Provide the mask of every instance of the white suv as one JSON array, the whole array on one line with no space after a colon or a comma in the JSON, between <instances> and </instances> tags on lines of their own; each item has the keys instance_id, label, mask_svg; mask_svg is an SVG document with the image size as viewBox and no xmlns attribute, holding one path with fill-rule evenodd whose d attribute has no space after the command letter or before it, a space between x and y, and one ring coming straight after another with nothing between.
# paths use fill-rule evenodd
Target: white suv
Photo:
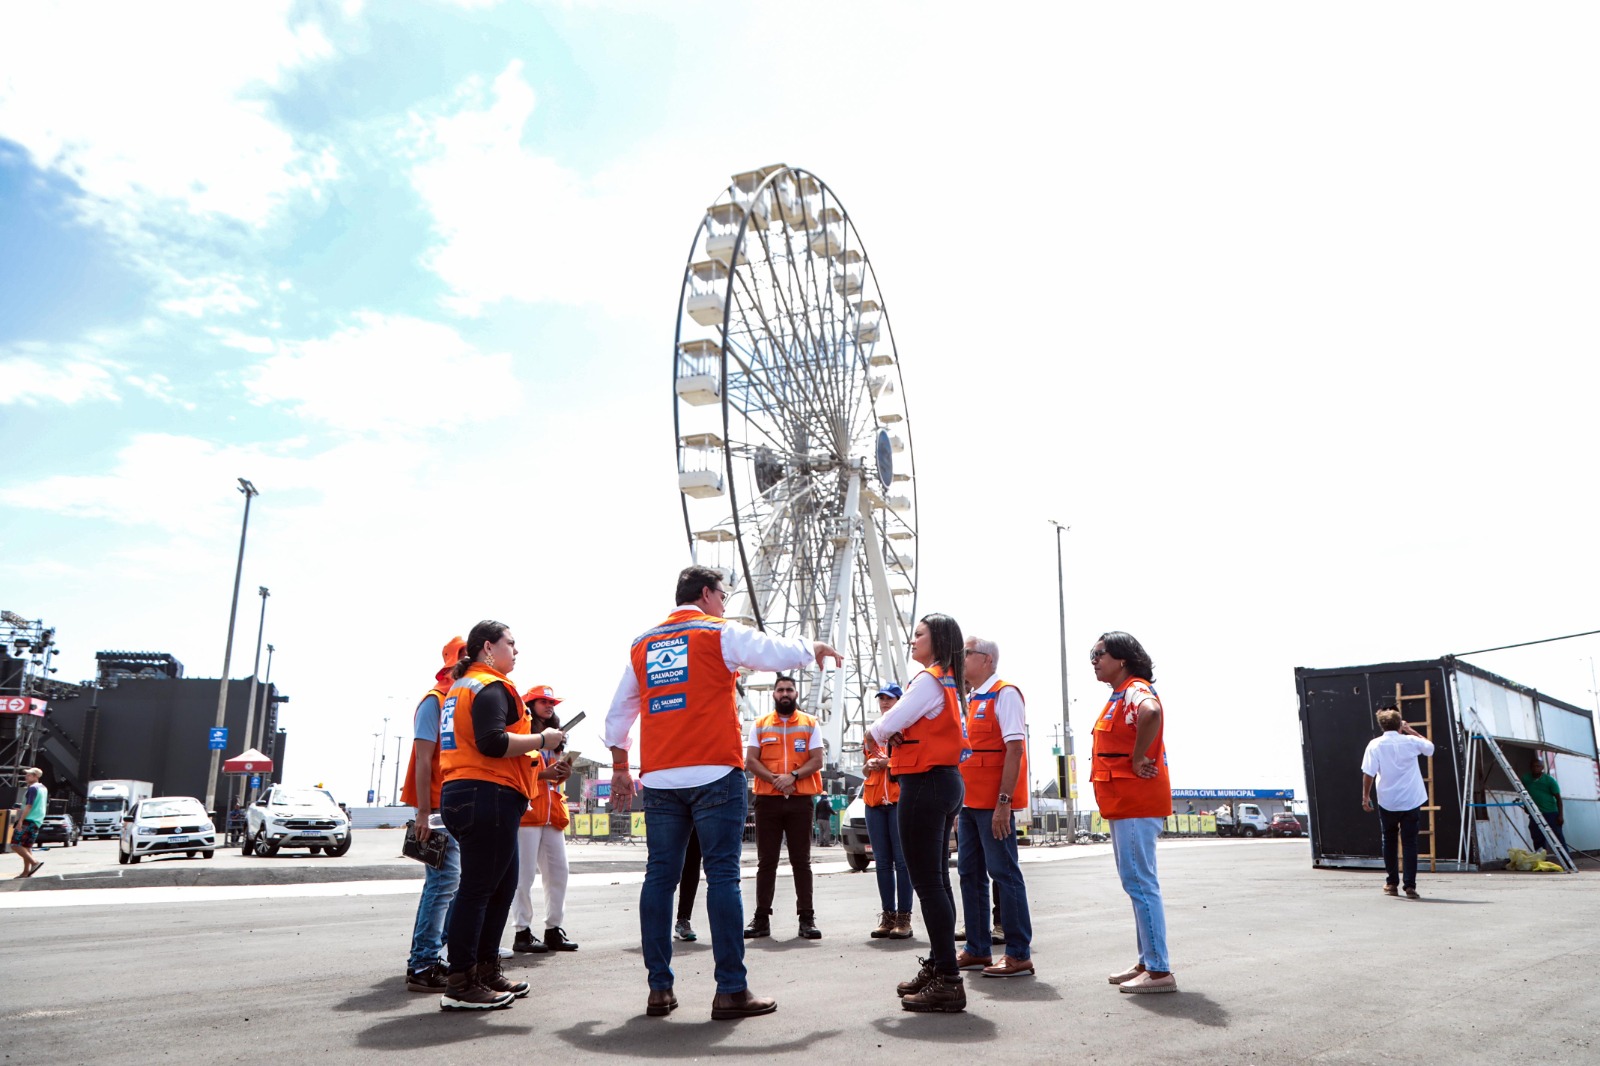
<instances>
[{"instance_id":1,"label":"white suv","mask_svg":"<svg viewBox=\"0 0 1600 1066\"><path fill-rule=\"evenodd\" d=\"M335 857L344 855L351 846L350 821L326 791L318 788L299 788L271 785L247 810L246 838L242 848L243 855L259 854L270 858L283 847L306 848L313 854L324 852Z\"/></svg>"},{"instance_id":2,"label":"white suv","mask_svg":"<svg viewBox=\"0 0 1600 1066\"><path fill-rule=\"evenodd\" d=\"M198 853L209 860L215 854L215 828L201 803L192 797L157 797L140 800L124 818L119 841L119 864L136 864L147 855L182 853L193 859Z\"/></svg>"}]
</instances>

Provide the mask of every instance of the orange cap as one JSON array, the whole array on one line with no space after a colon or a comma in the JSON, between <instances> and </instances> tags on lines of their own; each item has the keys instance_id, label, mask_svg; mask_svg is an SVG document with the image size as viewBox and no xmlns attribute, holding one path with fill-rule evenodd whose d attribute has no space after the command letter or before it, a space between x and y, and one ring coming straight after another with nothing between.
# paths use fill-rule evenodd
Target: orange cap
<instances>
[{"instance_id":1,"label":"orange cap","mask_svg":"<svg viewBox=\"0 0 1600 1066\"><path fill-rule=\"evenodd\" d=\"M444 665L453 667L457 663L461 652L466 646L466 640L460 636L455 636L445 645L442 651Z\"/></svg>"},{"instance_id":2,"label":"orange cap","mask_svg":"<svg viewBox=\"0 0 1600 1066\"><path fill-rule=\"evenodd\" d=\"M547 700L553 704L558 704L563 701L555 695L552 687L547 685L533 686L523 697L524 704L530 704L537 699Z\"/></svg>"}]
</instances>

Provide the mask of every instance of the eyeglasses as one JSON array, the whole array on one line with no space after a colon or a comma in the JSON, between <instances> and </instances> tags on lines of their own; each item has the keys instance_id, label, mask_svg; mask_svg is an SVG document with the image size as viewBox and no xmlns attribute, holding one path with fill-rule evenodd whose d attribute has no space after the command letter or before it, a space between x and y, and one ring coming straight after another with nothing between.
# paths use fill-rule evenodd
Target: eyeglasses
<instances>
[{"instance_id":1,"label":"eyeglasses","mask_svg":"<svg viewBox=\"0 0 1600 1066\"><path fill-rule=\"evenodd\" d=\"M1098 649L1091 651L1090 656L1091 662L1097 662L1102 658L1107 656L1111 653L1104 649Z\"/></svg>"},{"instance_id":2,"label":"eyeglasses","mask_svg":"<svg viewBox=\"0 0 1600 1066\"><path fill-rule=\"evenodd\" d=\"M970 656L970 655L981 654L987 655L988 654L977 649L965 649L963 654Z\"/></svg>"}]
</instances>

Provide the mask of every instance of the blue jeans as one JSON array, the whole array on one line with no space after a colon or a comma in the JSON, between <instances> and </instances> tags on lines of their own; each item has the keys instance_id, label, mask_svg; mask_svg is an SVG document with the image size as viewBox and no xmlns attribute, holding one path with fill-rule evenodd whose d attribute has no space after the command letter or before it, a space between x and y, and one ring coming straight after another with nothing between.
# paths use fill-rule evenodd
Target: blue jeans
<instances>
[{"instance_id":1,"label":"blue jeans","mask_svg":"<svg viewBox=\"0 0 1600 1066\"><path fill-rule=\"evenodd\" d=\"M743 908L740 887L740 860L747 801L747 785L744 770L731 768L726 776L703 786L675 789L643 788L647 849L647 863L639 908L642 950L651 991L671 990L675 978L671 966L673 909L691 831L698 835L706 883L706 903L712 941L717 994L733 994L747 989L743 934Z\"/></svg>"},{"instance_id":2,"label":"blue jeans","mask_svg":"<svg viewBox=\"0 0 1600 1066\"><path fill-rule=\"evenodd\" d=\"M1150 971L1169 972L1164 908L1157 876L1156 841L1165 827L1165 818L1149 817L1107 820L1117 869L1123 887L1132 902L1135 918L1140 962ZM1002 907L1002 915L1009 933L1010 915Z\"/></svg>"},{"instance_id":3,"label":"blue jeans","mask_svg":"<svg viewBox=\"0 0 1600 1066\"><path fill-rule=\"evenodd\" d=\"M461 874L454 903L450 910L446 934L450 973L464 973L478 963L495 961L517 883L517 832L521 818L528 806L528 798L512 788L489 781L459 779L443 785L440 810L446 826L460 846Z\"/></svg>"},{"instance_id":4,"label":"blue jeans","mask_svg":"<svg viewBox=\"0 0 1600 1066\"><path fill-rule=\"evenodd\" d=\"M930 958L939 974L958 975L954 937L955 908L948 867L948 840L964 798L964 782L956 766L943 766L899 777L900 800L897 805L900 836L906 863L930 943Z\"/></svg>"},{"instance_id":5,"label":"blue jeans","mask_svg":"<svg viewBox=\"0 0 1600 1066\"><path fill-rule=\"evenodd\" d=\"M990 912L989 878L995 881L995 892L1006 936L1005 954L1012 959L1029 959L1031 955L1031 918L1024 881L1019 864L1014 815L1011 816L1011 831L1004 839L995 840L992 830L993 810L963 807L958 818L958 870L962 893L963 912L966 916L967 953L980 957L991 956L992 944L988 919Z\"/></svg>"},{"instance_id":6,"label":"blue jeans","mask_svg":"<svg viewBox=\"0 0 1600 1066\"><path fill-rule=\"evenodd\" d=\"M424 865L425 877L413 931L408 968L413 973L424 970L441 961L448 912L453 904L461 876L461 855L459 845L447 830L433 829L432 833L440 833L447 841L444 864L439 870Z\"/></svg>"},{"instance_id":7,"label":"blue jeans","mask_svg":"<svg viewBox=\"0 0 1600 1066\"><path fill-rule=\"evenodd\" d=\"M912 912L912 891L910 878L900 841L896 803L866 807L866 822L868 835L872 848L882 911Z\"/></svg>"}]
</instances>

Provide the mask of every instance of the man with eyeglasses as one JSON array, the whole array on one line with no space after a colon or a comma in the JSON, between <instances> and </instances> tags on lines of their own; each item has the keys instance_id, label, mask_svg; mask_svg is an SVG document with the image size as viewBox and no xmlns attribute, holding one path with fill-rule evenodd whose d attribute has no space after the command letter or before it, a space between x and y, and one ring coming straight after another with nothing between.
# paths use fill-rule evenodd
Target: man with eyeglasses
<instances>
[{"instance_id":1,"label":"man with eyeglasses","mask_svg":"<svg viewBox=\"0 0 1600 1066\"><path fill-rule=\"evenodd\" d=\"M1003 978L1035 975L1031 952L1031 915L1019 862L1013 807L1027 804L1027 776L1025 703L1020 689L997 676L999 649L996 642L975 635L965 640L965 677L970 687L967 703L967 733L972 756L960 766L966 794L957 824L957 860L966 924L966 942L956 960L960 970L980 970L985 977ZM994 960L990 932L983 923L989 912L991 876L1005 933L1004 954Z\"/></svg>"},{"instance_id":2,"label":"man with eyeglasses","mask_svg":"<svg viewBox=\"0 0 1600 1066\"><path fill-rule=\"evenodd\" d=\"M720 571L692 565L678 574L675 608L663 622L637 638L606 719L602 739L613 755L612 810L629 811L634 791L628 762L633 722L640 719L639 760L647 844L647 872L640 896L641 941L650 987L645 1014L664 1017L677 1007L671 965L674 892L679 883L691 827L698 836L706 878L706 900L712 939L716 989L711 1015L714 1020L732 1020L775 1012L776 1001L751 994L744 963L743 908L739 884L742 837L748 799L744 737L737 704L736 677L740 669L771 671L796 670L831 658L842 666L840 653L822 642L776 636L724 619L726 596Z\"/></svg>"}]
</instances>

